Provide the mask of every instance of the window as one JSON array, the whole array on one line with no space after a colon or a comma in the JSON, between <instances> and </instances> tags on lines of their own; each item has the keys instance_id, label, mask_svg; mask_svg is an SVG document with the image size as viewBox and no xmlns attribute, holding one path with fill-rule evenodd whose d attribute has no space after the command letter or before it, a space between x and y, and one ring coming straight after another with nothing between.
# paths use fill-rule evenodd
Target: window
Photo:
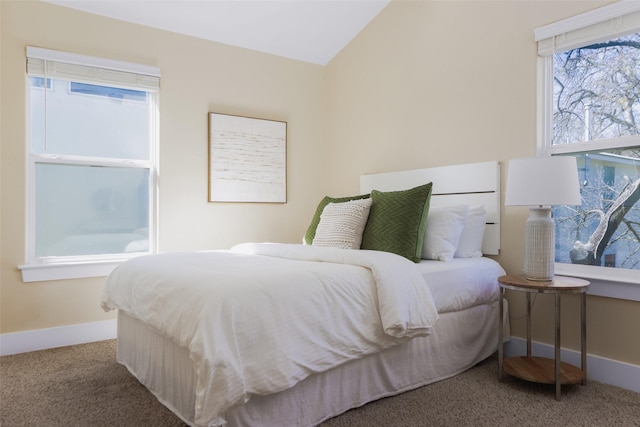
<instances>
[{"instance_id":1,"label":"window","mask_svg":"<svg viewBox=\"0 0 640 427\"><path fill-rule=\"evenodd\" d=\"M555 206L553 214L556 224L556 272L619 282L640 283L640 163L640 5L635 2L621 2L536 30L540 58L539 131L538 144L542 155L570 155L576 157L581 184L582 206Z\"/></svg>"},{"instance_id":2,"label":"window","mask_svg":"<svg viewBox=\"0 0 640 427\"><path fill-rule=\"evenodd\" d=\"M155 202L157 130L157 94L159 87L159 71L154 68L30 47L27 51L28 97L29 104L27 261L21 268L24 281L47 280L105 275L119 262L130 257L155 252Z\"/></svg>"}]
</instances>

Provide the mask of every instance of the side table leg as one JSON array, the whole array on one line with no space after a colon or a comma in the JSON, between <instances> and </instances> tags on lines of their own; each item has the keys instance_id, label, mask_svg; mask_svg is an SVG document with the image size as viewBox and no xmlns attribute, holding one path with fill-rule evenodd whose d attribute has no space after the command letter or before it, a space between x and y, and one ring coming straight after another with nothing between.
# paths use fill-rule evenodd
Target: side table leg
<instances>
[{"instance_id":1,"label":"side table leg","mask_svg":"<svg viewBox=\"0 0 640 427\"><path fill-rule=\"evenodd\" d=\"M503 363L504 357L503 340L503 323L504 309L503 304L504 292L504 288L500 288L499 297L500 297L499 304L498 334L498 347L499 369L499 380L501 381L503 378Z\"/></svg>"},{"instance_id":2,"label":"side table leg","mask_svg":"<svg viewBox=\"0 0 640 427\"><path fill-rule=\"evenodd\" d=\"M584 291L581 295L581 368L584 376L582 381L582 385L586 385L587 381L587 360L586 337L586 294Z\"/></svg>"},{"instance_id":3,"label":"side table leg","mask_svg":"<svg viewBox=\"0 0 640 427\"><path fill-rule=\"evenodd\" d=\"M527 357L531 357L532 353L531 346L531 292L526 292L526 327L527 349Z\"/></svg>"},{"instance_id":4,"label":"side table leg","mask_svg":"<svg viewBox=\"0 0 640 427\"><path fill-rule=\"evenodd\" d=\"M561 371L560 348L560 325L561 307L560 294L556 292L555 297L555 376L556 396L556 400L561 400Z\"/></svg>"}]
</instances>

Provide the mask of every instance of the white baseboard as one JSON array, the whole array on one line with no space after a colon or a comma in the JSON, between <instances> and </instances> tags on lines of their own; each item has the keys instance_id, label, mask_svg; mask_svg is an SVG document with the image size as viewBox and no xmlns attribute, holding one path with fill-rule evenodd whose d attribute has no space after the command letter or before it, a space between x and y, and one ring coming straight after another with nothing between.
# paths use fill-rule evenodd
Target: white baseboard
<instances>
[{"instance_id":1,"label":"white baseboard","mask_svg":"<svg viewBox=\"0 0 640 427\"><path fill-rule=\"evenodd\" d=\"M22 353L46 349L99 341L116 338L117 332L117 319L87 323L52 328L33 330L4 334L0 334L0 356Z\"/></svg>"},{"instance_id":2,"label":"white baseboard","mask_svg":"<svg viewBox=\"0 0 640 427\"><path fill-rule=\"evenodd\" d=\"M587 354L587 378L596 381L613 385L640 393L640 366L627 363L590 354ZM526 339L512 336L510 341L506 343L504 349L506 357L522 355L526 355ZM553 345L532 341L532 355L554 359L554 347ZM581 362L581 356L579 351L561 348L561 360L579 367Z\"/></svg>"}]
</instances>

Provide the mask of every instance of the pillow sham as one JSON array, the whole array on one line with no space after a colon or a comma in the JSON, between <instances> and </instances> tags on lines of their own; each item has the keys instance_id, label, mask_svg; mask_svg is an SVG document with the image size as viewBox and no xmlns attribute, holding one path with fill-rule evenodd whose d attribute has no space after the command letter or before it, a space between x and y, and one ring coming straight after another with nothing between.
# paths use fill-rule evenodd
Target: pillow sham
<instances>
[{"instance_id":1,"label":"pillow sham","mask_svg":"<svg viewBox=\"0 0 640 427\"><path fill-rule=\"evenodd\" d=\"M361 245L362 235L369 215L370 207L372 202L371 198L368 198L339 203L331 203L327 204L322 213L312 244L315 246L326 246L347 249L359 249Z\"/></svg>"},{"instance_id":2,"label":"pillow sham","mask_svg":"<svg viewBox=\"0 0 640 427\"><path fill-rule=\"evenodd\" d=\"M432 182L409 190L388 192L382 192L375 190L371 191L372 204L368 220L363 235L361 248L364 249L391 252L416 262L420 262L432 187Z\"/></svg>"},{"instance_id":3,"label":"pillow sham","mask_svg":"<svg viewBox=\"0 0 640 427\"><path fill-rule=\"evenodd\" d=\"M460 258L473 258L483 256L482 247L487 214L484 205L470 206L466 219L464 227L455 253L455 257Z\"/></svg>"},{"instance_id":4,"label":"pillow sham","mask_svg":"<svg viewBox=\"0 0 640 427\"><path fill-rule=\"evenodd\" d=\"M422 258L447 262L453 260L464 227L468 209L468 205L455 205L457 206L431 208L426 221L426 229L422 253Z\"/></svg>"},{"instance_id":5,"label":"pillow sham","mask_svg":"<svg viewBox=\"0 0 640 427\"><path fill-rule=\"evenodd\" d=\"M323 211L326 206L330 203L338 203L369 198L371 194L365 194L363 195L351 196L334 198L334 197L325 196L320 202L317 207L316 211L308 228L303 238L303 244L311 245L314 239L316 232L317 227L320 222L320 218Z\"/></svg>"}]
</instances>

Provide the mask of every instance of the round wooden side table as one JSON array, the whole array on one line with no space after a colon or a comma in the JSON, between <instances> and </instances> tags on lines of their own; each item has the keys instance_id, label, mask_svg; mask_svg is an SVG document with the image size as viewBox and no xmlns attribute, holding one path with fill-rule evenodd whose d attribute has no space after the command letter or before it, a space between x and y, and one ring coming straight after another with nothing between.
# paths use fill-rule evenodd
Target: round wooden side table
<instances>
[{"instance_id":1,"label":"round wooden side table","mask_svg":"<svg viewBox=\"0 0 640 427\"><path fill-rule=\"evenodd\" d=\"M503 339L503 330L499 326L499 380L503 379L503 371L512 376L526 380L540 383L555 384L556 394L556 401L561 399L561 384L586 384L587 373L586 356L586 292L591 282L577 278L562 276L555 276L551 281L533 281L519 275L507 275L497 278L501 289L500 308L500 319L503 319L503 301L505 289L526 292L526 320L527 352L526 356L520 356L504 358ZM532 293L555 294L555 300L555 355L554 359L532 356L531 347L531 297ZM560 350L561 346L560 337L561 295L572 293L581 293L581 368L561 361Z\"/></svg>"}]
</instances>

